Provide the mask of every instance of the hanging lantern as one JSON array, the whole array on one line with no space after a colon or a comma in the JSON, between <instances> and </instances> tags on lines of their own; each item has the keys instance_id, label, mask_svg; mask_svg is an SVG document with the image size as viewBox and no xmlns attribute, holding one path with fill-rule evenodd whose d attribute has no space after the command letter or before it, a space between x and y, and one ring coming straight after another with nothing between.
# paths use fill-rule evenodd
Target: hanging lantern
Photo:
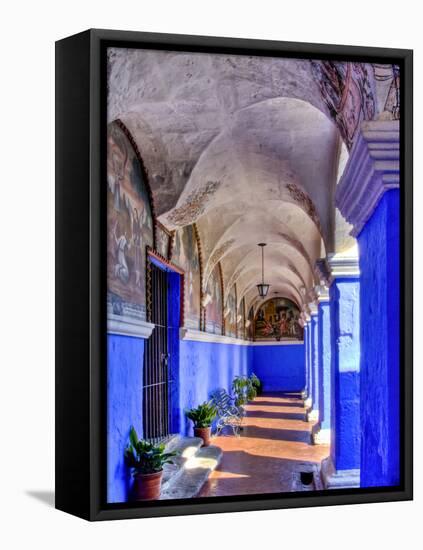
<instances>
[{"instance_id":1,"label":"hanging lantern","mask_svg":"<svg viewBox=\"0 0 423 550\"><path fill-rule=\"evenodd\" d=\"M260 246L262 250L262 280L261 284L256 284L258 291L259 295L261 298L265 298L268 292L270 285L264 283L264 248L266 245L266 243L259 243L258 246Z\"/></svg>"}]
</instances>

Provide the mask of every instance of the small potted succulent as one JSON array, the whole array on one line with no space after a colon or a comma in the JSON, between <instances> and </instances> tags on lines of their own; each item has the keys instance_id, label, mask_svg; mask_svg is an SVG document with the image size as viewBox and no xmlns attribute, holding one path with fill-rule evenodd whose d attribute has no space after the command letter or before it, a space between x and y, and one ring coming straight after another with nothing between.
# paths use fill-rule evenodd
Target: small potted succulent
<instances>
[{"instance_id":1,"label":"small potted succulent","mask_svg":"<svg viewBox=\"0 0 423 550\"><path fill-rule=\"evenodd\" d=\"M199 406L186 411L186 417L194 422L194 433L195 437L200 437L203 441L203 446L209 446L211 437L211 425L217 414L217 410L213 403L209 401L199 405Z\"/></svg>"},{"instance_id":2,"label":"small potted succulent","mask_svg":"<svg viewBox=\"0 0 423 550\"><path fill-rule=\"evenodd\" d=\"M130 443L125 450L125 460L127 465L132 471L134 481L132 489L132 500L154 500L160 498L161 483L163 472L163 465L167 463L172 463L171 458L177 454L174 452L165 452L165 444L156 445L144 440L139 440L136 430L131 425L129 436Z\"/></svg>"}]
</instances>

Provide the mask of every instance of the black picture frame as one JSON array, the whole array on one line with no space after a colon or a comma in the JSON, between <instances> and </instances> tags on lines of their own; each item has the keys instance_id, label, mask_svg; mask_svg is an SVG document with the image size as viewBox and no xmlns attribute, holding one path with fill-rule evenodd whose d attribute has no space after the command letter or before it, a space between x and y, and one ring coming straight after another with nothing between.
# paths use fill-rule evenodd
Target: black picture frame
<instances>
[{"instance_id":1,"label":"black picture frame","mask_svg":"<svg viewBox=\"0 0 423 550\"><path fill-rule=\"evenodd\" d=\"M56 508L88 520L99 520L320 506L408 500L412 499L413 461L412 452L413 412L412 359L413 353L412 224L412 176L413 150L412 109L413 55L411 50L270 41L91 29L56 42L56 491ZM401 304L403 321L401 333L402 386L401 390L402 482L400 487L386 488L345 489L278 495L261 495L204 499L192 501L159 501L143 505L129 504L105 504L105 391L106 348L105 275L105 202L101 190L101 182L105 176L106 94L105 47L115 46L253 55L364 61L399 64L401 70L400 163L401 185Z\"/></svg>"}]
</instances>

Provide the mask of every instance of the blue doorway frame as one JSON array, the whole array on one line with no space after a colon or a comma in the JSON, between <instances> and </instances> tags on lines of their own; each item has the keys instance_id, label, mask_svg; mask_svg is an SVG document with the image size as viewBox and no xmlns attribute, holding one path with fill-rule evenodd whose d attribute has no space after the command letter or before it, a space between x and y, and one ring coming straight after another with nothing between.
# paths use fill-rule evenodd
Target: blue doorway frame
<instances>
[{"instance_id":1,"label":"blue doorway frame","mask_svg":"<svg viewBox=\"0 0 423 550\"><path fill-rule=\"evenodd\" d=\"M161 258L154 251L148 250L148 261L167 275L166 293L167 323L166 331L167 345L168 392L168 423L169 428L167 436L171 436L180 433L181 429L180 422L180 375L179 352L179 330L182 323L183 315L183 307L182 303L183 295L184 273L180 268Z\"/></svg>"}]
</instances>

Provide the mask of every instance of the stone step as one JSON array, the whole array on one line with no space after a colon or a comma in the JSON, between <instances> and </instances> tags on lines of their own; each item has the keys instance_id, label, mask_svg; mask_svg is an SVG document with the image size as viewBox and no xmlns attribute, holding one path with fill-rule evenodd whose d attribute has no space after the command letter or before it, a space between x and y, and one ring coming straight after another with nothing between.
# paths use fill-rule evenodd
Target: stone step
<instances>
[{"instance_id":1,"label":"stone step","mask_svg":"<svg viewBox=\"0 0 423 550\"><path fill-rule=\"evenodd\" d=\"M162 488L160 500L191 498L197 496L210 474L220 463L223 453L219 447L213 446L199 448L196 453L187 459L176 476L172 476Z\"/></svg>"},{"instance_id":2,"label":"stone step","mask_svg":"<svg viewBox=\"0 0 423 550\"><path fill-rule=\"evenodd\" d=\"M187 461L198 452L201 447L203 442L201 438L193 437L186 437L177 435L168 442L165 449L166 452L176 451L178 454L172 460L173 464L165 464L163 467L162 491L166 490L170 482L174 483L182 472Z\"/></svg>"}]
</instances>

